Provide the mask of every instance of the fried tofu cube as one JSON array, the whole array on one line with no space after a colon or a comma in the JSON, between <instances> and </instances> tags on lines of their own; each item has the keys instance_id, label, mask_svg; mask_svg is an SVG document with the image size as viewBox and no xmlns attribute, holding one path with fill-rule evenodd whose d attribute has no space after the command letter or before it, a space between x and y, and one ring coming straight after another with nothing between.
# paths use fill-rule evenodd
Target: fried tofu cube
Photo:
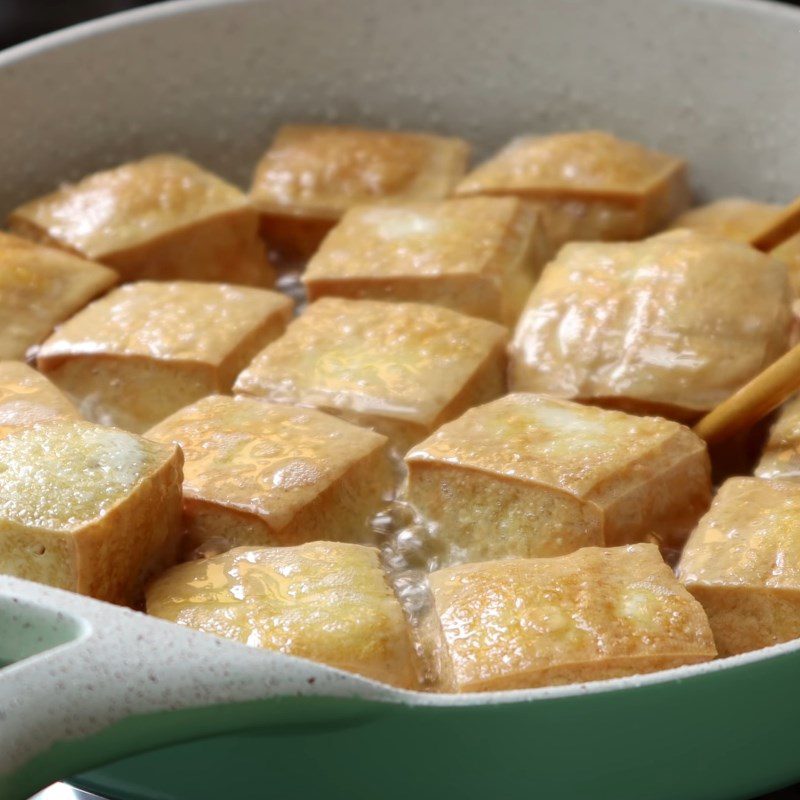
<instances>
[{"instance_id":1,"label":"fried tofu cube","mask_svg":"<svg viewBox=\"0 0 800 800\"><path fill-rule=\"evenodd\" d=\"M403 611L380 567L378 549L355 544L314 542L292 547L238 548L208 559L181 564L163 574L147 588L147 613L241 643L306 658L402 688L412 688L416 682L412 645Z\"/></svg>"},{"instance_id":2,"label":"fried tofu cube","mask_svg":"<svg viewBox=\"0 0 800 800\"><path fill-rule=\"evenodd\" d=\"M258 286L272 286L276 277L258 233L258 215L240 190L188 160L172 155L160 154L90 175L77 183L65 185L49 195L31 201L16 209L7 220L10 228L21 235L103 263L116 270L125 282L145 279L217 281Z\"/></svg>"},{"instance_id":3,"label":"fried tofu cube","mask_svg":"<svg viewBox=\"0 0 800 800\"><path fill-rule=\"evenodd\" d=\"M678 582L654 545L640 544L614 548L586 548L558 558L503 560L452 567L432 573L430 583L441 634L441 690L451 692L475 692L525 688L598 680L650 672L712 660L716 653L708 622L702 608Z\"/></svg>"},{"instance_id":4,"label":"fried tofu cube","mask_svg":"<svg viewBox=\"0 0 800 800\"><path fill-rule=\"evenodd\" d=\"M479 198L411 203L388 206L361 206L348 211L309 263L303 278L311 301L323 296L430 303L513 326L550 252L539 214L515 198Z\"/></svg>"},{"instance_id":5,"label":"fried tofu cube","mask_svg":"<svg viewBox=\"0 0 800 800\"><path fill-rule=\"evenodd\" d=\"M485 195L516 196L529 202L542 211L549 236L554 246L575 240L628 240L642 238L662 228L688 205L689 197L685 161L600 131L578 131L539 136L525 136L513 140L502 150L468 174L457 186L455 194L459 196Z\"/></svg>"},{"instance_id":6,"label":"fried tofu cube","mask_svg":"<svg viewBox=\"0 0 800 800\"><path fill-rule=\"evenodd\" d=\"M714 235L751 245L782 216L783 209L781 205L760 202L738 197L725 198L691 209L677 217L670 227L674 229L679 228L687 228L707 234Z\"/></svg>"},{"instance_id":7,"label":"fried tofu cube","mask_svg":"<svg viewBox=\"0 0 800 800\"><path fill-rule=\"evenodd\" d=\"M791 293L785 265L743 244L687 230L675 230L640 242L571 244L563 248L543 272L518 323L510 350L510 386L513 391L541 392L642 413L654 413L685 421L695 420L730 396L788 349L792 330Z\"/></svg>"},{"instance_id":8,"label":"fried tofu cube","mask_svg":"<svg viewBox=\"0 0 800 800\"><path fill-rule=\"evenodd\" d=\"M470 147L463 140L427 134L324 125L287 125L279 129L270 147L256 167L250 194L251 201L261 214L262 231L268 242L286 257L308 257L315 251L326 234L350 207L361 204L444 199L465 172Z\"/></svg>"},{"instance_id":9,"label":"fried tofu cube","mask_svg":"<svg viewBox=\"0 0 800 800\"><path fill-rule=\"evenodd\" d=\"M0 232L0 359L24 359L30 349L44 340L58 324L114 285L118 279L116 273L105 267L51 248L38 245L20 237Z\"/></svg>"},{"instance_id":10,"label":"fried tofu cube","mask_svg":"<svg viewBox=\"0 0 800 800\"><path fill-rule=\"evenodd\" d=\"M141 601L144 582L174 562L181 534L181 505L182 455L176 446L152 442L126 432L79 421L57 420L21 428L0 439L0 572L117 603L133 605Z\"/></svg>"},{"instance_id":11,"label":"fried tofu cube","mask_svg":"<svg viewBox=\"0 0 800 800\"><path fill-rule=\"evenodd\" d=\"M756 477L782 480L800 478L800 395L796 395L787 401L781 409L769 433L769 437L755 471Z\"/></svg>"},{"instance_id":12,"label":"fried tofu cube","mask_svg":"<svg viewBox=\"0 0 800 800\"><path fill-rule=\"evenodd\" d=\"M176 410L208 394L228 392L237 374L262 347L282 333L291 315L292 303L286 296L266 289L209 283L145 281L124 285L92 304L64 324L39 348L37 367L76 402L87 419L141 433Z\"/></svg>"},{"instance_id":13,"label":"fried tofu cube","mask_svg":"<svg viewBox=\"0 0 800 800\"><path fill-rule=\"evenodd\" d=\"M471 410L442 427L406 455L408 471L407 498L436 529L440 565L508 557L559 556L590 545L615 546L655 538L667 547L680 546L710 503L710 466L705 444L688 428L662 418L635 416L532 394L512 394Z\"/></svg>"},{"instance_id":14,"label":"fried tofu cube","mask_svg":"<svg viewBox=\"0 0 800 800\"><path fill-rule=\"evenodd\" d=\"M800 486L796 482L736 476L727 480L719 490L710 509L690 536L677 567L678 578L706 609L719 654L723 656L749 651L800 637Z\"/></svg>"},{"instance_id":15,"label":"fried tofu cube","mask_svg":"<svg viewBox=\"0 0 800 800\"><path fill-rule=\"evenodd\" d=\"M374 429L388 437L400 454L444 422L457 416L469 407L501 395L505 387L505 358L506 328L495 323L470 317L444 308L424 304L321 298L290 324L285 335L265 348L237 378L233 391L279 403L313 406Z\"/></svg>"},{"instance_id":16,"label":"fried tofu cube","mask_svg":"<svg viewBox=\"0 0 800 800\"><path fill-rule=\"evenodd\" d=\"M37 371L21 362L15 361L0 361L0 437L17 429L40 422L62 419L81 419L79 412L60 390Z\"/></svg>"},{"instance_id":17,"label":"fried tofu cube","mask_svg":"<svg viewBox=\"0 0 800 800\"><path fill-rule=\"evenodd\" d=\"M301 409L240 397L209 396L175 413L145 434L151 440L180 445L185 457L184 474L185 550L214 546L222 550L241 545L291 545L313 540L368 541L369 521L390 498L394 487L393 467L387 455L386 437L312 409Z\"/></svg>"}]
</instances>

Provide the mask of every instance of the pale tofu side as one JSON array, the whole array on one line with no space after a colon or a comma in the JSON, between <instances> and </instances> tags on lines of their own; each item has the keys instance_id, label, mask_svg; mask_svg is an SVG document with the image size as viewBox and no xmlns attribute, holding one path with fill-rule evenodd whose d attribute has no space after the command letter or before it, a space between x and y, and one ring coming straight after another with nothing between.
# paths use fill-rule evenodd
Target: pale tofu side
<instances>
[{"instance_id":1,"label":"pale tofu side","mask_svg":"<svg viewBox=\"0 0 800 800\"><path fill-rule=\"evenodd\" d=\"M124 281L145 279L170 280L184 279L226 282L258 286L272 286L276 275L258 235L258 215L240 190L192 162L177 156L160 154L90 175L77 183L66 185L49 195L30 201L10 214L8 226L21 235L102 262L118 271Z\"/></svg>"},{"instance_id":2,"label":"pale tofu side","mask_svg":"<svg viewBox=\"0 0 800 800\"><path fill-rule=\"evenodd\" d=\"M706 609L720 655L729 655L752 650L800 637L800 485L796 482L743 477L728 479L719 490L709 511L701 520L687 542L677 568L678 578Z\"/></svg>"},{"instance_id":3,"label":"pale tofu side","mask_svg":"<svg viewBox=\"0 0 800 800\"><path fill-rule=\"evenodd\" d=\"M472 405L498 397L505 389L505 362L506 328L493 322L469 317L445 308L423 304L323 298L311 304L305 312L291 323L284 335L264 349L238 377L233 392L280 403L313 406L387 434L396 450L402 452L443 422L453 418Z\"/></svg>"},{"instance_id":4,"label":"pale tofu side","mask_svg":"<svg viewBox=\"0 0 800 800\"><path fill-rule=\"evenodd\" d=\"M710 464L704 443L687 428L665 419L635 416L532 394L513 394L471 410L441 428L407 453L407 497L425 519L436 525L439 562L445 565L507 557L559 556L589 545L614 545L656 539L669 548L679 546L711 503Z\"/></svg>"},{"instance_id":5,"label":"pale tofu side","mask_svg":"<svg viewBox=\"0 0 800 800\"><path fill-rule=\"evenodd\" d=\"M755 470L755 475L760 478L777 479L800 479L800 395L795 395L783 405L769 433L769 437Z\"/></svg>"},{"instance_id":6,"label":"pale tofu side","mask_svg":"<svg viewBox=\"0 0 800 800\"><path fill-rule=\"evenodd\" d=\"M34 369L20 361L0 361L0 437L19 428L42 422L59 419L81 419L78 410L58 388Z\"/></svg>"},{"instance_id":7,"label":"pale tofu side","mask_svg":"<svg viewBox=\"0 0 800 800\"><path fill-rule=\"evenodd\" d=\"M168 571L149 586L147 594L147 613L254 647L261 647L303 657L403 688L416 687L414 659L407 623L400 605L381 570L378 549L354 544L314 542L294 547L266 548L239 548L209 559L183 564Z\"/></svg>"},{"instance_id":8,"label":"pale tofu side","mask_svg":"<svg viewBox=\"0 0 800 800\"><path fill-rule=\"evenodd\" d=\"M509 383L512 391L542 392L642 413L655 413L681 420L694 420L720 403L786 351L792 330L791 294L785 265L745 245L687 230L675 230L635 243L591 243L567 245L544 270L518 323L510 349Z\"/></svg>"},{"instance_id":9,"label":"pale tofu side","mask_svg":"<svg viewBox=\"0 0 800 800\"><path fill-rule=\"evenodd\" d=\"M430 580L442 649L441 691L470 692L518 689L604 679L644 673L711 660L717 655L708 622L700 604L679 584L654 545L641 544L608 549L589 547L559 558L502 560L451 567L431 574Z\"/></svg>"},{"instance_id":10,"label":"pale tofu side","mask_svg":"<svg viewBox=\"0 0 800 800\"><path fill-rule=\"evenodd\" d=\"M36 244L17 236L0 232L0 359L24 359L29 350L44 340L58 324L114 285L119 278L114 271L91 261Z\"/></svg>"},{"instance_id":11,"label":"pale tofu side","mask_svg":"<svg viewBox=\"0 0 800 800\"><path fill-rule=\"evenodd\" d=\"M151 442L126 432L77 421L54 421L23 428L0 438L0 492L4 499L0 513L0 571L119 604L136 605L142 598L143 583L175 561L182 531L181 508L182 455L178 447Z\"/></svg>"},{"instance_id":12,"label":"pale tofu side","mask_svg":"<svg viewBox=\"0 0 800 800\"><path fill-rule=\"evenodd\" d=\"M175 413L145 434L150 440L179 444L185 455L184 477L185 551L208 547L222 550L242 545L291 545L314 540L370 541L369 521L393 493L394 477L385 437L312 409L301 409L240 397L210 396Z\"/></svg>"},{"instance_id":13,"label":"pale tofu side","mask_svg":"<svg viewBox=\"0 0 800 800\"><path fill-rule=\"evenodd\" d=\"M466 176L455 189L456 196L491 195L520 197L533 204L543 214L547 233L554 247L576 240L624 240L637 239L657 231L687 207L690 195L686 175L686 164L683 160L616 137L601 131L581 131L538 136L518 137Z\"/></svg>"},{"instance_id":14,"label":"pale tofu side","mask_svg":"<svg viewBox=\"0 0 800 800\"><path fill-rule=\"evenodd\" d=\"M36 366L73 399L87 419L141 433L180 408L208 394L228 392L237 374L261 348L282 334L291 316L293 302L283 295L264 289L223 284L181 281L167 282L144 281L122 286L67 321L40 347Z\"/></svg>"},{"instance_id":15,"label":"pale tofu side","mask_svg":"<svg viewBox=\"0 0 800 800\"><path fill-rule=\"evenodd\" d=\"M356 207L348 211L328 236L309 263L303 277L310 301L326 296L406 302L420 302L447 307L468 314L513 326L551 250L543 229L540 214L516 198L477 197L439 201Z\"/></svg>"},{"instance_id":16,"label":"pale tofu side","mask_svg":"<svg viewBox=\"0 0 800 800\"><path fill-rule=\"evenodd\" d=\"M689 210L676 218L670 228L686 228L712 235L716 235L746 244L752 244L781 217L784 208L780 205L755 201L739 197L727 197Z\"/></svg>"},{"instance_id":17,"label":"pale tofu side","mask_svg":"<svg viewBox=\"0 0 800 800\"><path fill-rule=\"evenodd\" d=\"M307 257L315 251L326 234L349 207L364 203L439 200L447 196L464 173L470 146L460 139L418 133L362 129L344 126L316 125L287 125L279 129L271 145L256 167L249 198L261 215L262 233L270 244L285 255Z\"/></svg>"}]
</instances>

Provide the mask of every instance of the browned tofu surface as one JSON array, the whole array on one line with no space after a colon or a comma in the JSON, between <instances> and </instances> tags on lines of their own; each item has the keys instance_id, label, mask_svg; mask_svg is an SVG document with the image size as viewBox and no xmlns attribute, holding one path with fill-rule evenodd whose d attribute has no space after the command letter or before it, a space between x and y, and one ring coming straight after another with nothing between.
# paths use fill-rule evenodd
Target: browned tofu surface
<instances>
[{"instance_id":1,"label":"browned tofu surface","mask_svg":"<svg viewBox=\"0 0 800 800\"><path fill-rule=\"evenodd\" d=\"M732 655L800 637L800 483L745 477L736 477L726 481L717 493L712 506L689 538L677 568L678 577L706 609L720 655Z\"/></svg>"},{"instance_id":2,"label":"browned tofu surface","mask_svg":"<svg viewBox=\"0 0 800 800\"><path fill-rule=\"evenodd\" d=\"M79 412L60 390L37 371L21 362L15 361L0 361L0 437L19 428L36 423L59 419L80 419Z\"/></svg>"},{"instance_id":3,"label":"browned tofu surface","mask_svg":"<svg viewBox=\"0 0 800 800\"><path fill-rule=\"evenodd\" d=\"M782 242L770 251L770 256L783 262L788 267L790 282L795 296L800 296L800 233L797 233Z\"/></svg>"},{"instance_id":4,"label":"browned tofu surface","mask_svg":"<svg viewBox=\"0 0 800 800\"><path fill-rule=\"evenodd\" d=\"M507 557L556 556L590 545L616 545L656 538L670 548L683 541L710 503L710 469L705 444L686 427L660 418L635 416L533 394L513 394L471 410L441 428L407 454L409 500L436 528L440 563L447 564Z\"/></svg>"},{"instance_id":5,"label":"browned tofu surface","mask_svg":"<svg viewBox=\"0 0 800 800\"><path fill-rule=\"evenodd\" d=\"M352 421L372 427L388 436L400 453L424 437L440 423L453 418L472 405L491 399L504 392L506 328L493 322L469 317L445 308L423 304L321 298L290 324L285 334L263 350L239 376L233 391L276 402L318 407Z\"/></svg>"},{"instance_id":6,"label":"browned tofu surface","mask_svg":"<svg viewBox=\"0 0 800 800\"><path fill-rule=\"evenodd\" d=\"M52 248L40 246L20 237L0 232L0 359L24 359L28 351L47 337L56 325L66 319L117 282L117 276L112 270L87 260L63 253Z\"/></svg>"},{"instance_id":7,"label":"browned tofu surface","mask_svg":"<svg viewBox=\"0 0 800 800\"><path fill-rule=\"evenodd\" d=\"M671 226L673 228L685 228L734 240L746 244L751 244L778 221L783 212L783 207L777 204L765 203L738 197L725 198L691 209L677 217Z\"/></svg>"},{"instance_id":8,"label":"browned tofu surface","mask_svg":"<svg viewBox=\"0 0 800 800\"><path fill-rule=\"evenodd\" d=\"M269 290L223 284L180 281L170 282L144 281L123 286L90 305L63 325L39 348L38 367L72 398L86 417L99 423L115 425L140 433L185 405L209 394L229 391L237 374L262 347L282 333L291 315L292 303L287 297Z\"/></svg>"},{"instance_id":9,"label":"browned tofu surface","mask_svg":"<svg viewBox=\"0 0 800 800\"><path fill-rule=\"evenodd\" d=\"M303 278L311 301L323 296L431 303L513 326L550 252L539 214L516 198L478 197L455 200L356 207L347 212L309 263Z\"/></svg>"},{"instance_id":10,"label":"browned tofu surface","mask_svg":"<svg viewBox=\"0 0 800 800\"><path fill-rule=\"evenodd\" d=\"M47 196L33 200L15 210L9 218L10 228L26 236L102 262L118 271L125 281L146 279L223 281L258 286L272 286L275 275L258 234L258 216L240 190L186 159L163 153L90 175L78 183L66 185Z\"/></svg>"},{"instance_id":11,"label":"browned tofu surface","mask_svg":"<svg viewBox=\"0 0 800 800\"><path fill-rule=\"evenodd\" d=\"M250 197L253 204L262 214L262 230L271 244L291 255L308 256L314 251L325 234L349 207L364 203L444 199L464 173L470 147L463 140L419 133L373 130L342 126L318 125L286 125L279 129L270 147L256 167Z\"/></svg>"},{"instance_id":12,"label":"browned tofu surface","mask_svg":"<svg viewBox=\"0 0 800 800\"><path fill-rule=\"evenodd\" d=\"M636 243L584 243L565 246L554 261L546 266L521 316L511 345L510 382L511 390L542 392L647 413L655 413L690 421L715 407L786 351L789 345L792 321L790 289L785 265L747 246L692 231L676 230Z\"/></svg>"},{"instance_id":13,"label":"browned tofu surface","mask_svg":"<svg viewBox=\"0 0 800 800\"><path fill-rule=\"evenodd\" d=\"M293 408L241 397L210 396L175 413L145 434L151 440L179 444L185 455L184 475L185 547L188 551L206 544L221 550L242 545L286 545L321 539L363 542L370 538L369 521L392 494L394 478L385 437L312 409Z\"/></svg>"},{"instance_id":14,"label":"browned tofu surface","mask_svg":"<svg viewBox=\"0 0 800 800\"><path fill-rule=\"evenodd\" d=\"M679 584L654 545L641 544L608 549L586 548L559 558L503 560L457 566L432 573L430 580L443 646L441 690L453 692L468 692L526 688L604 679L648 672L711 660L716 654L708 622L700 604Z\"/></svg>"},{"instance_id":15,"label":"browned tofu surface","mask_svg":"<svg viewBox=\"0 0 800 800\"><path fill-rule=\"evenodd\" d=\"M792 479L800 478L800 395L795 395L781 408L769 433L769 437L755 471L755 476L763 478Z\"/></svg>"},{"instance_id":16,"label":"browned tofu surface","mask_svg":"<svg viewBox=\"0 0 800 800\"><path fill-rule=\"evenodd\" d=\"M254 647L261 647L307 658L403 688L412 688L416 682L411 644L403 612L381 569L377 549L354 544L314 542L294 547L239 549L209 559L186 563L169 570L148 587L147 613Z\"/></svg>"},{"instance_id":17,"label":"browned tofu surface","mask_svg":"<svg viewBox=\"0 0 800 800\"><path fill-rule=\"evenodd\" d=\"M574 240L624 240L641 238L661 228L688 205L689 194L685 161L599 131L580 131L517 138L465 177L456 188L456 195L510 195L524 198L542 211L548 233L555 246Z\"/></svg>"},{"instance_id":18,"label":"browned tofu surface","mask_svg":"<svg viewBox=\"0 0 800 800\"><path fill-rule=\"evenodd\" d=\"M0 571L119 604L139 603L144 581L175 561L181 533L181 505L182 453L174 446L151 442L123 431L76 421L53 421L21 428L0 438Z\"/></svg>"}]
</instances>

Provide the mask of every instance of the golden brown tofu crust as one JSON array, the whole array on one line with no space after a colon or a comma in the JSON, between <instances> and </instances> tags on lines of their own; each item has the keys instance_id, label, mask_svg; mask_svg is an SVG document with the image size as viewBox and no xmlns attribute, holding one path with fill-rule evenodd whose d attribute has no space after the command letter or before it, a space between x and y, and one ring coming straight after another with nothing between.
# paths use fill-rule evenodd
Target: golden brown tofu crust
<instances>
[{"instance_id":1,"label":"golden brown tofu crust","mask_svg":"<svg viewBox=\"0 0 800 800\"><path fill-rule=\"evenodd\" d=\"M38 351L37 366L75 400L85 415L93 420L142 432L177 409L211 393L229 391L236 375L259 350L282 333L292 314L292 301L284 295L263 289L222 284L183 281L167 282L144 281L125 285L92 304L61 326Z\"/></svg>"},{"instance_id":2,"label":"golden brown tofu crust","mask_svg":"<svg viewBox=\"0 0 800 800\"><path fill-rule=\"evenodd\" d=\"M0 359L24 359L29 350L47 337L56 325L73 314L115 284L118 279L114 271L85 259L63 253L52 248L38 245L14 235L0 232Z\"/></svg>"},{"instance_id":3,"label":"golden brown tofu crust","mask_svg":"<svg viewBox=\"0 0 800 800\"><path fill-rule=\"evenodd\" d=\"M752 244L781 217L784 208L780 205L760 202L738 197L728 197L691 209L677 217L670 227L674 229L685 228L734 240L744 244Z\"/></svg>"},{"instance_id":4,"label":"golden brown tofu crust","mask_svg":"<svg viewBox=\"0 0 800 800\"><path fill-rule=\"evenodd\" d=\"M182 453L174 446L151 442L122 431L75 421L53 421L22 428L0 438L0 462L6 466L0 474L0 491L5 499L0 516L0 571L88 595L110 602L133 605L140 601L144 581L175 561L181 533L181 507Z\"/></svg>"},{"instance_id":5,"label":"golden brown tofu crust","mask_svg":"<svg viewBox=\"0 0 800 800\"><path fill-rule=\"evenodd\" d=\"M408 203L389 206L359 206L348 211L307 266L303 279L311 300L331 296L365 299L431 303L512 326L550 251L538 213L516 198L489 198L479 197L433 202Z\"/></svg>"},{"instance_id":6,"label":"golden brown tofu crust","mask_svg":"<svg viewBox=\"0 0 800 800\"><path fill-rule=\"evenodd\" d=\"M704 443L684 426L659 418L639 417L533 394L513 394L471 410L441 428L407 453L408 497L425 518L437 524L444 551L440 557L444 564L493 558L561 555L591 544L613 545L646 540L653 535L669 548L682 542L710 502L710 464Z\"/></svg>"},{"instance_id":7,"label":"golden brown tofu crust","mask_svg":"<svg viewBox=\"0 0 800 800\"><path fill-rule=\"evenodd\" d=\"M456 189L455 195L463 196L487 194L520 196L535 204L545 214L546 228L555 246L574 240L611 240L640 238L661 228L688 205L689 194L685 161L599 131L580 131L517 138L466 176Z\"/></svg>"},{"instance_id":8,"label":"golden brown tofu crust","mask_svg":"<svg viewBox=\"0 0 800 800\"><path fill-rule=\"evenodd\" d=\"M240 190L184 158L167 154L159 154L94 174L17 208L9 218L9 227L22 235L107 264L117 269L125 281L149 278L164 280L182 279L211 280L267 286L274 282L274 271L258 238L258 216Z\"/></svg>"},{"instance_id":9,"label":"golden brown tofu crust","mask_svg":"<svg viewBox=\"0 0 800 800\"><path fill-rule=\"evenodd\" d=\"M506 328L493 322L469 317L444 308L421 304L323 298L315 302L289 326L285 334L263 350L239 376L234 386L234 392L282 403L312 406L378 427L381 419L408 424L424 431L464 411L464 403L485 401L503 392L503 371ZM473 385L473 379L483 371L481 385Z\"/></svg>"},{"instance_id":10,"label":"golden brown tofu crust","mask_svg":"<svg viewBox=\"0 0 800 800\"><path fill-rule=\"evenodd\" d=\"M502 560L453 567L431 573L430 582L443 647L441 689L452 693L524 688L602 679L642 673L710 660L716 655L711 631L702 608L678 582L654 546L643 544L608 549L586 548L559 558Z\"/></svg>"},{"instance_id":11,"label":"golden brown tofu crust","mask_svg":"<svg viewBox=\"0 0 800 800\"><path fill-rule=\"evenodd\" d=\"M381 569L377 549L353 544L314 542L295 547L267 548L238 548L219 556L174 567L151 584L147 594L147 609L150 614L246 644L304 657L403 688L415 687L416 679L412 648L404 614Z\"/></svg>"},{"instance_id":12,"label":"golden brown tofu crust","mask_svg":"<svg viewBox=\"0 0 800 800\"><path fill-rule=\"evenodd\" d=\"M687 230L676 230L635 243L592 243L568 245L545 268L518 323L510 349L510 384L512 391L534 391L642 411L656 410L677 419L693 419L715 407L788 349L792 327L791 294L785 265L747 246Z\"/></svg>"},{"instance_id":13,"label":"golden brown tofu crust","mask_svg":"<svg viewBox=\"0 0 800 800\"><path fill-rule=\"evenodd\" d=\"M769 437L755 471L757 477L783 480L800 478L800 395L795 395L783 405L769 433Z\"/></svg>"},{"instance_id":14,"label":"golden brown tofu crust","mask_svg":"<svg viewBox=\"0 0 800 800\"><path fill-rule=\"evenodd\" d=\"M800 233L797 233L784 241L769 252L770 256L783 262L788 267L790 282L795 296L800 296Z\"/></svg>"},{"instance_id":15,"label":"golden brown tofu crust","mask_svg":"<svg viewBox=\"0 0 800 800\"><path fill-rule=\"evenodd\" d=\"M315 538L363 541L368 537L368 523L393 489L392 467L386 451L386 437L314 410L275 405L242 397L211 396L179 411L146 433L150 440L179 443L185 455L184 490L187 527L187 547L197 547L213 538L221 540L220 546L275 544L295 544Z\"/></svg>"},{"instance_id":16,"label":"golden brown tofu crust","mask_svg":"<svg viewBox=\"0 0 800 800\"><path fill-rule=\"evenodd\" d=\"M38 372L22 362L14 361L0 361L0 437L16 429L37 423L60 419L81 419L77 409L59 389Z\"/></svg>"}]
</instances>

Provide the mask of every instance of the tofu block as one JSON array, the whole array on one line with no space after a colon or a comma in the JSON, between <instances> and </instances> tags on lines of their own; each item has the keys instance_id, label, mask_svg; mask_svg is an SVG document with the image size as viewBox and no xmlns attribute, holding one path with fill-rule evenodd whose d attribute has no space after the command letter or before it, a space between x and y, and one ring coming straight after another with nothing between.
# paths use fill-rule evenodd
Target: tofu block
<instances>
[{"instance_id":1,"label":"tofu block","mask_svg":"<svg viewBox=\"0 0 800 800\"><path fill-rule=\"evenodd\" d=\"M115 272L98 264L42 246L16 236L0 232L0 359L24 359L29 350L44 340L58 324L114 285L118 279Z\"/></svg>"},{"instance_id":2,"label":"tofu block","mask_svg":"<svg viewBox=\"0 0 800 800\"><path fill-rule=\"evenodd\" d=\"M688 205L690 195L686 175L686 164L683 160L616 137L601 131L579 131L516 138L495 155L468 174L457 186L455 194L459 196L487 195L516 196L528 201L542 212L547 233L555 247L572 240L628 240L642 238L662 228Z\"/></svg>"},{"instance_id":3,"label":"tofu block","mask_svg":"<svg viewBox=\"0 0 800 800\"><path fill-rule=\"evenodd\" d=\"M159 154L91 175L74 184L67 184L52 193L24 204L9 215L8 226L21 235L101 262L116 270L124 282L146 279L215 281L271 287L276 277L258 233L258 215L240 190L190 161L173 155Z\"/></svg>"},{"instance_id":4,"label":"tofu block","mask_svg":"<svg viewBox=\"0 0 800 800\"><path fill-rule=\"evenodd\" d=\"M654 545L639 544L607 549L591 547L558 558L503 560L457 566L431 573L430 583L441 632L442 654L441 690L452 692L476 692L526 688L606 679L650 672L711 660L716 655L711 630L702 608L678 582Z\"/></svg>"},{"instance_id":5,"label":"tofu block","mask_svg":"<svg viewBox=\"0 0 800 800\"><path fill-rule=\"evenodd\" d=\"M412 647L404 614L381 569L378 549L355 544L314 542L292 547L239 548L205 560L181 564L163 574L147 588L147 613L228 639L317 661L375 680L411 689L416 683Z\"/></svg>"},{"instance_id":6,"label":"tofu block","mask_svg":"<svg viewBox=\"0 0 800 800\"><path fill-rule=\"evenodd\" d=\"M800 485L796 482L743 477L727 479L719 490L709 511L701 520L687 542L677 568L678 578L706 609L719 654L725 656L748 651L800 637Z\"/></svg>"},{"instance_id":7,"label":"tofu block","mask_svg":"<svg viewBox=\"0 0 800 800\"><path fill-rule=\"evenodd\" d=\"M81 418L79 412L60 390L37 371L21 362L15 361L0 361L0 437L20 428L40 422L62 419L77 420Z\"/></svg>"},{"instance_id":8,"label":"tofu block","mask_svg":"<svg viewBox=\"0 0 800 800\"><path fill-rule=\"evenodd\" d=\"M755 471L756 477L783 480L800 478L800 395L795 395L786 402L780 410L770 431L769 436Z\"/></svg>"},{"instance_id":9,"label":"tofu block","mask_svg":"<svg viewBox=\"0 0 800 800\"><path fill-rule=\"evenodd\" d=\"M291 545L313 540L367 541L372 538L368 522L392 496L395 478L387 452L387 438L312 409L301 409L240 397L209 396L177 412L146 433L148 440L179 444L185 456L184 479L185 547L189 551L208 544L222 550L242 545Z\"/></svg>"},{"instance_id":10,"label":"tofu block","mask_svg":"<svg viewBox=\"0 0 800 800\"><path fill-rule=\"evenodd\" d=\"M769 252L770 256L783 262L788 268L790 282L795 296L800 296L800 232L782 242Z\"/></svg>"},{"instance_id":11,"label":"tofu block","mask_svg":"<svg viewBox=\"0 0 800 800\"><path fill-rule=\"evenodd\" d=\"M684 421L695 420L730 396L788 349L792 330L791 292L785 265L743 244L687 230L676 230L635 243L590 243L566 245L545 268L518 323L510 350L510 386L513 391L541 392L642 413L653 413Z\"/></svg>"},{"instance_id":12,"label":"tofu block","mask_svg":"<svg viewBox=\"0 0 800 800\"><path fill-rule=\"evenodd\" d=\"M279 129L271 145L255 169L250 196L251 201L261 214L262 232L269 243L286 257L308 257L316 250L324 236L350 207L361 204L444 199L465 172L470 147L464 140L427 134L324 125L286 125Z\"/></svg>"},{"instance_id":13,"label":"tofu block","mask_svg":"<svg viewBox=\"0 0 800 800\"><path fill-rule=\"evenodd\" d=\"M154 443L123 431L79 421L58 420L25 427L0 438L0 572L116 603L134 605L142 599L143 582L174 562L181 534L181 507L182 453L173 445Z\"/></svg>"},{"instance_id":14,"label":"tofu block","mask_svg":"<svg viewBox=\"0 0 800 800\"><path fill-rule=\"evenodd\" d=\"M752 245L755 241L775 224L782 215L783 207L777 204L765 203L738 197L725 198L691 209L677 217L670 228L687 228L707 234L719 236L743 243Z\"/></svg>"},{"instance_id":15,"label":"tofu block","mask_svg":"<svg viewBox=\"0 0 800 800\"><path fill-rule=\"evenodd\" d=\"M64 324L40 347L36 366L77 403L83 415L93 421L141 433L180 408L208 394L228 392L237 374L261 348L283 333L292 311L292 302L285 296L269 290L223 284L180 281L170 282L145 281L124 285L92 304Z\"/></svg>"},{"instance_id":16,"label":"tofu block","mask_svg":"<svg viewBox=\"0 0 800 800\"><path fill-rule=\"evenodd\" d=\"M539 214L515 198L480 198L410 203L387 206L362 206L349 210L308 264L303 279L311 301L326 296L379 300L421 302L447 307L460 312L513 326L550 252Z\"/></svg>"},{"instance_id":17,"label":"tofu block","mask_svg":"<svg viewBox=\"0 0 800 800\"><path fill-rule=\"evenodd\" d=\"M705 444L688 428L662 418L635 416L532 394L512 394L471 410L442 427L406 455L408 471L407 498L426 520L435 524L442 565L510 557L559 556L590 545L613 546L655 539L667 547L679 547L710 503L710 466Z\"/></svg>"},{"instance_id":18,"label":"tofu block","mask_svg":"<svg viewBox=\"0 0 800 800\"><path fill-rule=\"evenodd\" d=\"M498 396L505 391L505 360L506 328L493 322L477 319L440 307L424 304L324 298L310 305L303 315L293 321L281 338L266 347L238 377L233 391L275 402L314 406L389 436L394 448L402 453L441 424L472 406Z\"/></svg>"}]
</instances>

